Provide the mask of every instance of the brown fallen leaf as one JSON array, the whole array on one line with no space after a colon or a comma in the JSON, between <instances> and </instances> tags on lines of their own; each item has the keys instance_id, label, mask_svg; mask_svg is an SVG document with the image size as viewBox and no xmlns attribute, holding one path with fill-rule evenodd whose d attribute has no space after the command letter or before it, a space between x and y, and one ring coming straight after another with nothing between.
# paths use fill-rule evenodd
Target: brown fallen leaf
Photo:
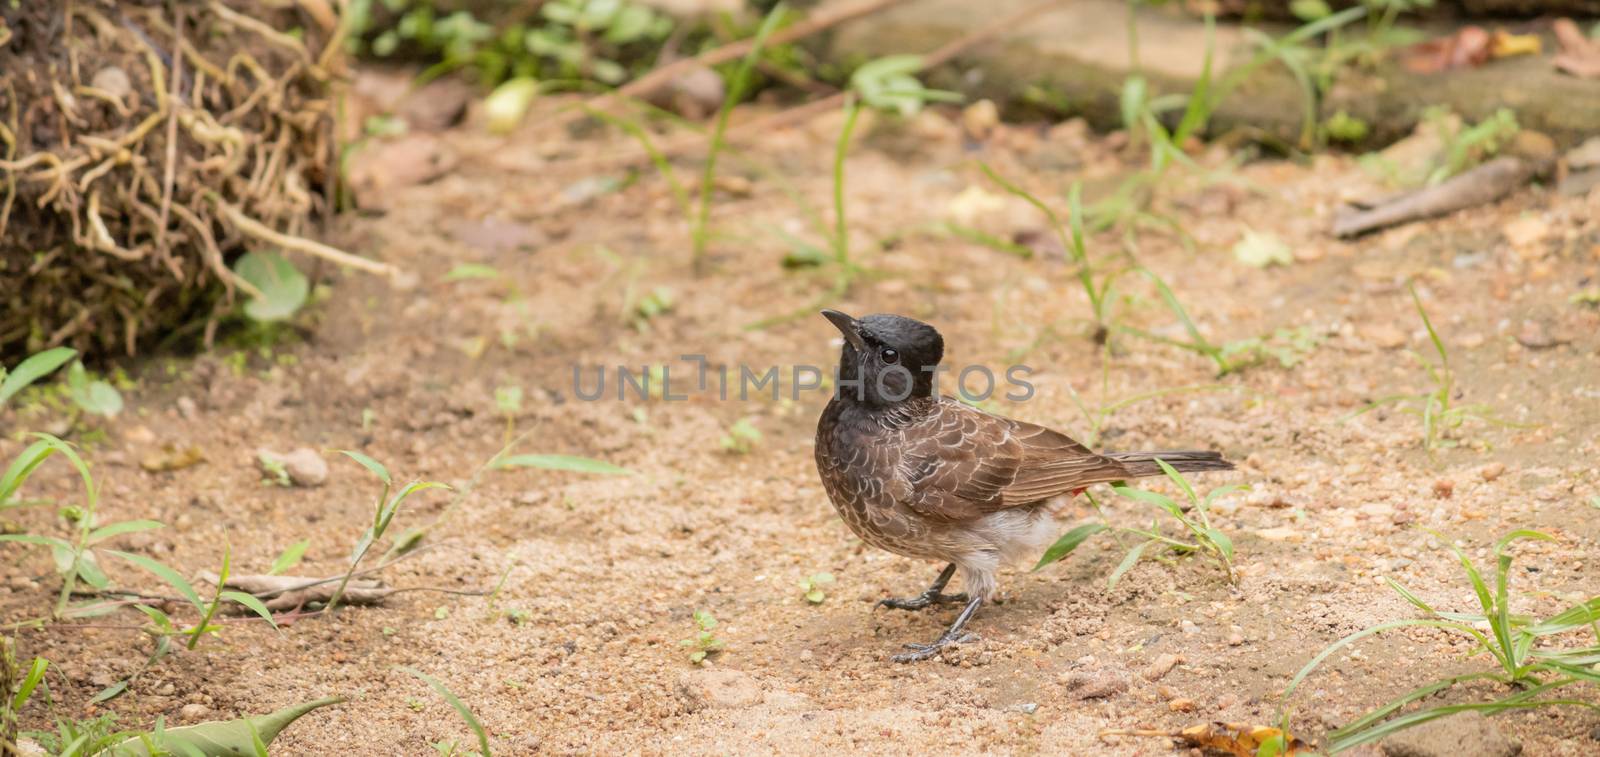
<instances>
[{"instance_id":1,"label":"brown fallen leaf","mask_svg":"<svg viewBox=\"0 0 1600 757\"><path fill-rule=\"evenodd\" d=\"M1238 757L1254 757L1263 743L1282 738L1284 742L1278 754L1288 757L1309 753L1309 745L1295 737L1285 734L1278 728L1218 721L1194 726L1177 731L1129 729L1111 729L1099 731L1101 737L1114 735L1124 736L1161 737L1179 740L1189 747L1214 750Z\"/></svg>"},{"instance_id":2,"label":"brown fallen leaf","mask_svg":"<svg viewBox=\"0 0 1600 757\"><path fill-rule=\"evenodd\" d=\"M1461 68L1481 66L1490 59L1492 38L1487 30L1477 26L1464 26L1451 36L1420 42L1402 50L1402 63L1406 69L1414 73L1434 73Z\"/></svg>"},{"instance_id":3,"label":"brown fallen leaf","mask_svg":"<svg viewBox=\"0 0 1600 757\"><path fill-rule=\"evenodd\" d=\"M1555 20L1552 26L1553 31L1557 39L1560 51L1551 61L1558 70L1581 78L1600 78L1600 44L1588 38L1573 20L1565 18Z\"/></svg>"},{"instance_id":4,"label":"brown fallen leaf","mask_svg":"<svg viewBox=\"0 0 1600 757\"><path fill-rule=\"evenodd\" d=\"M170 444L162 445L161 451L148 455L140 460L140 467L149 472L167 472L187 468L207 461L202 449L196 446L178 448Z\"/></svg>"}]
</instances>

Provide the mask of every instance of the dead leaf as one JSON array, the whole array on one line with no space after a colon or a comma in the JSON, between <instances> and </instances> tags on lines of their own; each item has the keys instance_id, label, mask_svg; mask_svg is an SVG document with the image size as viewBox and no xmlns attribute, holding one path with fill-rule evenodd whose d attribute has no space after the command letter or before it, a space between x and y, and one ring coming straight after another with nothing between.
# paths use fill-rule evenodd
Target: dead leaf
<instances>
[{"instance_id":1,"label":"dead leaf","mask_svg":"<svg viewBox=\"0 0 1600 757\"><path fill-rule=\"evenodd\" d=\"M141 459L140 466L148 472L166 472L178 470L194 466L207 461L203 450L196 446L178 448L171 444L162 445L161 451L147 456Z\"/></svg>"},{"instance_id":2,"label":"dead leaf","mask_svg":"<svg viewBox=\"0 0 1600 757\"><path fill-rule=\"evenodd\" d=\"M1450 36L1421 42L1404 49L1402 53L1402 62L1406 69L1414 73L1434 73L1461 68L1482 66L1491 56L1491 35L1480 26L1465 26Z\"/></svg>"},{"instance_id":3,"label":"dead leaf","mask_svg":"<svg viewBox=\"0 0 1600 757\"><path fill-rule=\"evenodd\" d=\"M1533 34L1512 34L1503 30L1498 29L1492 34L1491 45L1491 57L1497 59L1522 55L1538 55L1542 50L1540 37Z\"/></svg>"},{"instance_id":4,"label":"dead leaf","mask_svg":"<svg viewBox=\"0 0 1600 757\"><path fill-rule=\"evenodd\" d=\"M1288 757L1309 753L1309 745L1277 728L1236 723L1227 723L1218 721L1194 726L1178 731L1170 731L1131 729L1110 729L1100 731L1099 736L1129 736L1162 737L1179 740L1187 747L1214 750L1238 757L1256 757L1262 744L1281 738L1284 742L1278 754Z\"/></svg>"},{"instance_id":5,"label":"dead leaf","mask_svg":"<svg viewBox=\"0 0 1600 757\"><path fill-rule=\"evenodd\" d=\"M1572 19L1563 18L1555 21L1551 27L1557 39L1560 51L1551 61L1558 70L1581 78L1600 78L1600 43L1590 40Z\"/></svg>"},{"instance_id":6,"label":"dead leaf","mask_svg":"<svg viewBox=\"0 0 1600 757\"><path fill-rule=\"evenodd\" d=\"M1247 228L1242 238L1233 248L1234 257L1243 264L1258 268L1264 268L1275 263L1286 266L1293 263L1294 257L1288 245L1275 235L1269 232L1257 232Z\"/></svg>"},{"instance_id":7,"label":"dead leaf","mask_svg":"<svg viewBox=\"0 0 1600 757\"><path fill-rule=\"evenodd\" d=\"M301 576L259 575L233 575L228 577L224 588L234 589L256 596L270 610L277 612L291 611L311 603L325 603L330 601L339 584L338 577L324 578L313 578ZM396 590L375 579L353 579L346 585L340 601L346 605L376 605ZM202 572L197 577L202 581L215 585L220 578L216 573Z\"/></svg>"}]
</instances>

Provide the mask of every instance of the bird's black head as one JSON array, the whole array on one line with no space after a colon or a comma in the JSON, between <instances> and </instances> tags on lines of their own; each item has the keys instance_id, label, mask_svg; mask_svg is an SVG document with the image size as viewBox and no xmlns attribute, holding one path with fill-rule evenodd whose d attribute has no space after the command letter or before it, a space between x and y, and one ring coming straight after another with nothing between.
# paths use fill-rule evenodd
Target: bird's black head
<instances>
[{"instance_id":1,"label":"bird's black head","mask_svg":"<svg viewBox=\"0 0 1600 757\"><path fill-rule=\"evenodd\" d=\"M857 319L835 310L825 310L821 313L840 330L845 340L840 360L837 390L838 396L859 401L874 407L891 405L911 398L933 396L936 370L943 356L943 338L932 326L910 318L889 314L876 314Z\"/></svg>"}]
</instances>

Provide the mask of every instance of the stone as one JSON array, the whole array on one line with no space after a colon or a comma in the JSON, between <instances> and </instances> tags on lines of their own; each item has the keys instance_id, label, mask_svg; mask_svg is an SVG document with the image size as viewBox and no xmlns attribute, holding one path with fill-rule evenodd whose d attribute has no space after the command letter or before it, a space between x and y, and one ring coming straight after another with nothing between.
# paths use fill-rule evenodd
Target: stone
<instances>
[{"instance_id":1,"label":"stone","mask_svg":"<svg viewBox=\"0 0 1600 757\"><path fill-rule=\"evenodd\" d=\"M185 705L180 709L179 714L184 721L193 722L200 721L210 714L210 708L204 704L198 703L191 703Z\"/></svg>"},{"instance_id":2,"label":"stone","mask_svg":"<svg viewBox=\"0 0 1600 757\"><path fill-rule=\"evenodd\" d=\"M1440 719L1400 732L1384 740L1380 745L1386 757L1510 757L1521 753L1521 744L1503 735L1491 720L1480 713L1470 711Z\"/></svg>"},{"instance_id":3,"label":"stone","mask_svg":"<svg viewBox=\"0 0 1600 757\"><path fill-rule=\"evenodd\" d=\"M1073 674L1067 678L1065 685L1077 699L1085 700L1111 697L1128 690L1129 684L1126 676L1108 671L1102 671L1095 673L1081 672Z\"/></svg>"},{"instance_id":4,"label":"stone","mask_svg":"<svg viewBox=\"0 0 1600 757\"><path fill-rule=\"evenodd\" d=\"M680 676L677 682L678 693L693 710L708 709L740 709L756 705L762 701L763 693L759 682L749 674L736 670L711 670L702 669L687 672Z\"/></svg>"},{"instance_id":5,"label":"stone","mask_svg":"<svg viewBox=\"0 0 1600 757\"><path fill-rule=\"evenodd\" d=\"M282 465L284 471L288 476L292 485L303 487L318 487L325 483L329 474L329 467L325 460L314 450L302 447L294 450L287 454L281 454L268 450L257 450L257 464L270 476L275 472L269 467L269 462L275 462Z\"/></svg>"},{"instance_id":6,"label":"stone","mask_svg":"<svg viewBox=\"0 0 1600 757\"><path fill-rule=\"evenodd\" d=\"M1153 682L1159 680L1170 672L1182 660L1176 654L1166 653L1158 656L1140 672L1141 677Z\"/></svg>"}]
</instances>

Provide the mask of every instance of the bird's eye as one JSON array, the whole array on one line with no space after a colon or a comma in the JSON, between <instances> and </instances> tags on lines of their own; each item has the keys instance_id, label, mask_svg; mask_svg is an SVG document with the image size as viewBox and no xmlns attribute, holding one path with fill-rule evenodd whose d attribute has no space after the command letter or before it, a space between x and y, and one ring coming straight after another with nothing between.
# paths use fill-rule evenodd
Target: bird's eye
<instances>
[{"instance_id":1,"label":"bird's eye","mask_svg":"<svg viewBox=\"0 0 1600 757\"><path fill-rule=\"evenodd\" d=\"M896 364L899 360L899 355L897 351L891 348L886 348L880 351L880 357L883 362L887 364Z\"/></svg>"}]
</instances>

